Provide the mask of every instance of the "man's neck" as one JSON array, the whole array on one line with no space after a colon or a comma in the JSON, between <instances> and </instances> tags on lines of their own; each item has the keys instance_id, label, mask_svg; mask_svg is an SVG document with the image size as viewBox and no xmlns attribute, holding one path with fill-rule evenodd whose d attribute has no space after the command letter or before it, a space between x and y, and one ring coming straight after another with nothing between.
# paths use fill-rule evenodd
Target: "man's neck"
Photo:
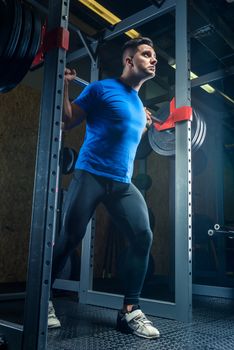
<instances>
[{"instance_id":1,"label":"man's neck","mask_svg":"<svg viewBox=\"0 0 234 350\"><path fill-rule=\"evenodd\" d=\"M140 79L132 76L128 76L123 73L120 77L119 79L125 84L129 86L134 89L134 90L139 91L144 81L140 80L138 80Z\"/></svg>"}]
</instances>

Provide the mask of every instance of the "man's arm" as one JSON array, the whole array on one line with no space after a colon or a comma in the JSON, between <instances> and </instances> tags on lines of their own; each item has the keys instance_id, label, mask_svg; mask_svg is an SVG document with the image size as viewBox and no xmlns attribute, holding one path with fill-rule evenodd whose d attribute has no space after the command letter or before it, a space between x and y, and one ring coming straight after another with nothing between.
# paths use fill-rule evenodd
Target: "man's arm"
<instances>
[{"instance_id":1,"label":"man's arm","mask_svg":"<svg viewBox=\"0 0 234 350\"><path fill-rule=\"evenodd\" d=\"M69 97L69 85L72 80L76 77L76 73L75 69L71 70L67 68L65 69L64 84L64 93L63 114L63 118L62 129L65 131L70 129L82 123L83 121L86 117L86 112L76 104L70 102Z\"/></svg>"}]
</instances>

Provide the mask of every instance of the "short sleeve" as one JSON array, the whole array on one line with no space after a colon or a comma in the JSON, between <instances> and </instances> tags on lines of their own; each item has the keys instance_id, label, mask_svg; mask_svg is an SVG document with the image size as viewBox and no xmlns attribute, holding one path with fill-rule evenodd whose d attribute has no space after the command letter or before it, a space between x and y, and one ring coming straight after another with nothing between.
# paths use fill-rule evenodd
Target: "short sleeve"
<instances>
[{"instance_id":1,"label":"short sleeve","mask_svg":"<svg viewBox=\"0 0 234 350\"><path fill-rule=\"evenodd\" d=\"M78 105L87 113L89 113L92 109L96 107L97 103L99 103L99 101L98 97L101 95L102 87L101 83L98 81L94 81L96 82L91 83L87 86L85 88L81 93L73 102L74 104Z\"/></svg>"}]
</instances>

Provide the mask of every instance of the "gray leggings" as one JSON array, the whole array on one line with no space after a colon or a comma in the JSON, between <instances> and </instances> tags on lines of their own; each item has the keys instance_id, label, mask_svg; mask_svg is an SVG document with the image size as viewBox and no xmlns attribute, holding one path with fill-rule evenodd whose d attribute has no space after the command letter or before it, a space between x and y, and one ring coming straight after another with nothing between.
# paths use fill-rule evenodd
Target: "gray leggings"
<instances>
[{"instance_id":1,"label":"gray leggings","mask_svg":"<svg viewBox=\"0 0 234 350\"><path fill-rule=\"evenodd\" d=\"M53 261L52 276L52 284L58 273L64 268L68 257L82 240L86 231L87 225L97 206L101 202L104 204L120 232L127 236L129 242L128 251L125 256L125 260L120 265L124 268L119 271L122 282L122 290L125 297L124 304L138 304L148 265L149 254L152 242L152 232L150 226L147 206L143 197L138 189L131 182L130 184L114 181L110 179L95 175L82 170L75 170L73 177L68 189L66 196L62 221L62 228L63 232L58 238L55 245Z\"/></svg>"}]
</instances>

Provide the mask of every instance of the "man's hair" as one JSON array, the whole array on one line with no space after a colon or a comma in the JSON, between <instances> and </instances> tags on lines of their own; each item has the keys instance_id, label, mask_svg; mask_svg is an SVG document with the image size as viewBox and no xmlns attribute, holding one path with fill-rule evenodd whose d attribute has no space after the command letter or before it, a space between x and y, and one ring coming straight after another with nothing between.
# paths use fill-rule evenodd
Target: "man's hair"
<instances>
[{"instance_id":1,"label":"man's hair","mask_svg":"<svg viewBox=\"0 0 234 350\"><path fill-rule=\"evenodd\" d=\"M147 37L138 37L133 39L132 39L126 42L125 43L122 48L122 58L124 61L124 56L127 50L129 50L132 52L133 56L137 50L138 46L143 45L147 45L152 47L153 49L153 43L151 39Z\"/></svg>"},{"instance_id":2,"label":"man's hair","mask_svg":"<svg viewBox=\"0 0 234 350\"><path fill-rule=\"evenodd\" d=\"M122 50L123 54L125 50L129 48L136 49L137 49L138 46L143 45L148 45L152 47L153 49L153 43L151 39L147 37L138 37L133 39L132 39L126 42L125 43L122 48Z\"/></svg>"}]
</instances>

